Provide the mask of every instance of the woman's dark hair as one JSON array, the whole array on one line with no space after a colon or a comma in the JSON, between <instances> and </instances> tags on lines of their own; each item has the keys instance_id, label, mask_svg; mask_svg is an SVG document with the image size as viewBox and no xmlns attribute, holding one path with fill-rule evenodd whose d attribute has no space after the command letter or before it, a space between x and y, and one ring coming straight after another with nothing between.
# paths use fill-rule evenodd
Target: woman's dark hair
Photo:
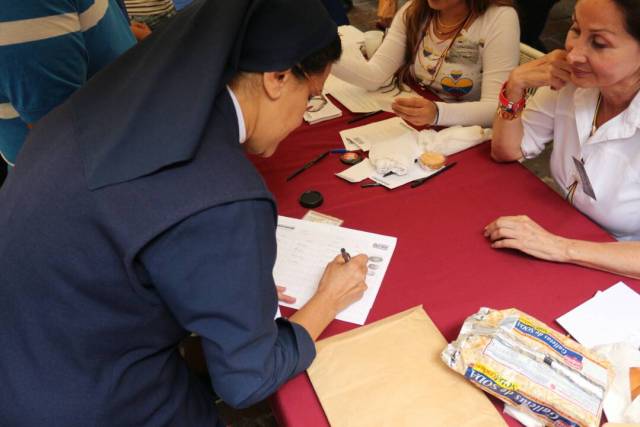
<instances>
[{"instance_id":1,"label":"woman's dark hair","mask_svg":"<svg viewBox=\"0 0 640 427\"><path fill-rule=\"evenodd\" d=\"M297 65L292 68L293 74L302 79L306 78L305 74L310 75L321 73L326 69L327 65L334 63L339 59L342 53L342 47L339 35L337 34L330 44L323 48L314 52L305 58Z\"/></svg>"},{"instance_id":2,"label":"woman's dark hair","mask_svg":"<svg viewBox=\"0 0 640 427\"><path fill-rule=\"evenodd\" d=\"M406 26L406 36L407 40L405 52L404 65L395 73L396 84L400 85L408 81L410 65L415 61L415 55L418 49L419 44L425 35L424 31L430 23L431 18L435 15L435 10L430 7L427 0L413 0L412 4L407 8L403 18ZM492 6L514 6L512 0L465 0L470 11L470 15L478 17L485 13L488 8ZM619 0L631 3L637 3L637 0Z\"/></svg>"},{"instance_id":3,"label":"woman's dark hair","mask_svg":"<svg viewBox=\"0 0 640 427\"><path fill-rule=\"evenodd\" d=\"M625 20L625 30L640 44L640 0L612 0L620 10Z\"/></svg>"}]
</instances>

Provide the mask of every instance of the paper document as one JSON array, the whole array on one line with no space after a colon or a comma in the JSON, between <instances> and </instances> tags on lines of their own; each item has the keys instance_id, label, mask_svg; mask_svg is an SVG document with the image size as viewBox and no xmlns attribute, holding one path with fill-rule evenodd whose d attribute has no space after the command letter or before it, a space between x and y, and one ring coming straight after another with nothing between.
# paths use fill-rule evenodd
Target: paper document
<instances>
[{"instance_id":1,"label":"paper document","mask_svg":"<svg viewBox=\"0 0 640 427\"><path fill-rule=\"evenodd\" d=\"M585 346L590 348L598 345L611 344L618 342L626 342L634 346L634 348L640 349L640 295L622 282L618 283L602 292L597 293L594 297L557 319L558 323L566 330L579 342Z\"/></svg>"},{"instance_id":2,"label":"paper document","mask_svg":"<svg viewBox=\"0 0 640 427\"><path fill-rule=\"evenodd\" d=\"M393 174L386 176L376 173L369 178L377 182L390 189L394 189L413 181L419 179L427 177L437 172L437 170L427 170L422 168L416 164L414 164L409 169L407 174L403 175L399 175Z\"/></svg>"},{"instance_id":3,"label":"paper document","mask_svg":"<svg viewBox=\"0 0 640 427\"><path fill-rule=\"evenodd\" d=\"M355 183L360 182L376 174L375 169L367 157L360 162L336 174L337 176L350 182Z\"/></svg>"},{"instance_id":4,"label":"paper document","mask_svg":"<svg viewBox=\"0 0 640 427\"><path fill-rule=\"evenodd\" d=\"M309 210L303 217L302 219L306 221L328 224L332 225L339 226L343 223L342 219L318 212L313 210Z\"/></svg>"},{"instance_id":5,"label":"paper document","mask_svg":"<svg viewBox=\"0 0 640 427\"><path fill-rule=\"evenodd\" d=\"M353 256L362 253L369 255L368 271L366 282L368 287L362 299L348 307L337 315L337 319L361 325L365 323L368 314L374 302L394 251L397 239L393 237L370 233L336 226L305 221L279 215L277 231L277 257L274 269L275 284L287 287L287 293L297 299L294 304L279 304L299 309L313 296L327 264L340 254L340 249L344 248Z\"/></svg>"},{"instance_id":6,"label":"paper document","mask_svg":"<svg viewBox=\"0 0 640 427\"><path fill-rule=\"evenodd\" d=\"M324 90L335 98L350 111L354 113L363 113L381 110L392 112L391 105L396 97L418 96L416 93L408 88L402 91L395 87L385 87L373 92L346 82L330 74L324 85Z\"/></svg>"},{"instance_id":7,"label":"paper document","mask_svg":"<svg viewBox=\"0 0 640 427\"><path fill-rule=\"evenodd\" d=\"M308 111L304 113L304 120L310 124L314 124L328 120L340 117L342 116L342 111L336 106L327 98L325 96L326 103L320 110L311 112L312 111Z\"/></svg>"},{"instance_id":8,"label":"paper document","mask_svg":"<svg viewBox=\"0 0 640 427\"><path fill-rule=\"evenodd\" d=\"M392 139L403 138L410 138L417 142L419 132L398 117L388 119L349 129L338 132L346 148L352 151L354 144L359 149L363 151L369 151L372 145Z\"/></svg>"},{"instance_id":9,"label":"paper document","mask_svg":"<svg viewBox=\"0 0 640 427\"><path fill-rule=\"evenodd\" d=\"M627 343L617 343L617 344L602 346L598 347L596 351L599 355L607 359L613 366L615 375L603 403L603 408L609 422L640 422L640 412L634 417L632 404L633 396L630 392L632 389L630 374L630 370L640 366L640 352L635 348Z\"/></svg>"},{"instance_id":10,"label":"paper document","mask_svg":"<svg viewBox=\"0 0 640 427\"><path fill-rule=\"evenodd\" d=\"M368 157L359 163L335 174L339 177L353 183L360 182L368 178L390 189L394 189L418 179L427 177L437 172L437 170L426 170L415 164L410 167L408 173L402 176L394 174L384 176L376 172Z\"/></svg>"}]
</instances>

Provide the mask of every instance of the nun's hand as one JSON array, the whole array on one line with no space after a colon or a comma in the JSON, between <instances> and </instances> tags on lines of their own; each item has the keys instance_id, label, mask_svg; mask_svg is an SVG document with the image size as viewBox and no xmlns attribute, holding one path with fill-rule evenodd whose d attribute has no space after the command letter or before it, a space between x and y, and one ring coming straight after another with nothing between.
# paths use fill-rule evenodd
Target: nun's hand
<instances>
[{"instance_id":1,"label":"nun's hand","mask_svg":"<svg viewBox=\"0 0 640 427\"><path fill-rule=\"evenodd\" d=\"M409 98L397 98L391 105L393 111L404 120L416 126L432 125L435 121L437 112L437 107L434 102L431 101L422 97L411 97Z\"/></svg>"},{"instance_id":2,"label":"nun's hand","mask_svg":"<svg viewBox=\"0 0 640 427\"><path fill-rule=\"evenodd\" d=\"M367 287L365 280L367 272L367 266L368 256L361 254L351 258L347 263L340 254L332 261L327 266L321 279L315 296L322 298L329 303L334 310L336 314L353 303L361 299Z\"/></svg>"},{"instance_id":3,"label":"nun's hand","mask_svg":"<svg viewBox=\"0 0 640 427\"><path fill-rule=\"evenodd\" d=\"M485 227L484 232L484 236L490 240L492 248L505 248L516 249L535 257L549 261L562 262L568 262L569 259L567 255L568 240L549 232L525 215L518 216L504 216L499 218Z\"/></svg>"},{"instance_id":4,"label":"nun's hand","mask_svg":"<svg viewBox=\"0 0 640 427\"><path fill-rule=\"evenodd\" d=\"M286 294L285 295L286 287L277 285L276 286L278 298L278 301L286 303L291 304L295 303L296 299L296 298Z\"/></svg>"}]
</instances>

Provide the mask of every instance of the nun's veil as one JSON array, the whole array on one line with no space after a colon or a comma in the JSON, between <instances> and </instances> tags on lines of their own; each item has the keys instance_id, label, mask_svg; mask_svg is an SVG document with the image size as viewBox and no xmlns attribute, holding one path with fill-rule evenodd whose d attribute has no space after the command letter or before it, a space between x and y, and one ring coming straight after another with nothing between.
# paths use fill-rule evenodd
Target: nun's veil
<instances>
[{"instance_id":1,"label":"nun's veil","mask_svg":"<svg viewBox=\"0 0 640 427\"><path fill-rule=\"evenodd\" d=\"M176 16L162 29L140 44L128 51L113 64L97 75L71 98L77 137L81 144L88 187L94 189L144 176L171 164L190 160L198 147L216 97L237 71L280 71L290 68L312 53L329 45L336 37L337 29L320 0L200 0Z\"/></svg>"}]
</instances>

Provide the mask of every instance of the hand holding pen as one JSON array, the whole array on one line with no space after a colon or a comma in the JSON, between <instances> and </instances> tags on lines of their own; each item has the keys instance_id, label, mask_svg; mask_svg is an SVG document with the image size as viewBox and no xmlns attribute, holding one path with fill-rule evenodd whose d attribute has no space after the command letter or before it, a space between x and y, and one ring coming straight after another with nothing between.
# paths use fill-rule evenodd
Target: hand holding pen
<instances>
[{"instance_id":1,"label":"hand holding pen","mask_svg":"<svg viewBox=\"0 0 640 427\"><path fill-rule=\"evenodd\" d=\"M346 250L342 249L340 253L327 265L315 293L302 308L290 317L290 321L297 323L306 329L311 338L315 341L330 322L334 319L337 314L353 303L361 299L367 288L365 281L367 269L368 256L361 254L351 258Z\"/></svg>"},{"instance_id":2,"label":"hand holding pen","mask_svg":"<svg viewBox=\"0 0 640 427\"><path fill-rule=\"evenodd\" d=\"M340 254L335 257L327 266L321 279L318 287L317 294L320 298L325 298L336 308L338 312L350 305L361 298L367 288L365 281L367 270L368 257L363 254L351 257L347 251L342 248Z\"/></svg>"}]
</instances>

